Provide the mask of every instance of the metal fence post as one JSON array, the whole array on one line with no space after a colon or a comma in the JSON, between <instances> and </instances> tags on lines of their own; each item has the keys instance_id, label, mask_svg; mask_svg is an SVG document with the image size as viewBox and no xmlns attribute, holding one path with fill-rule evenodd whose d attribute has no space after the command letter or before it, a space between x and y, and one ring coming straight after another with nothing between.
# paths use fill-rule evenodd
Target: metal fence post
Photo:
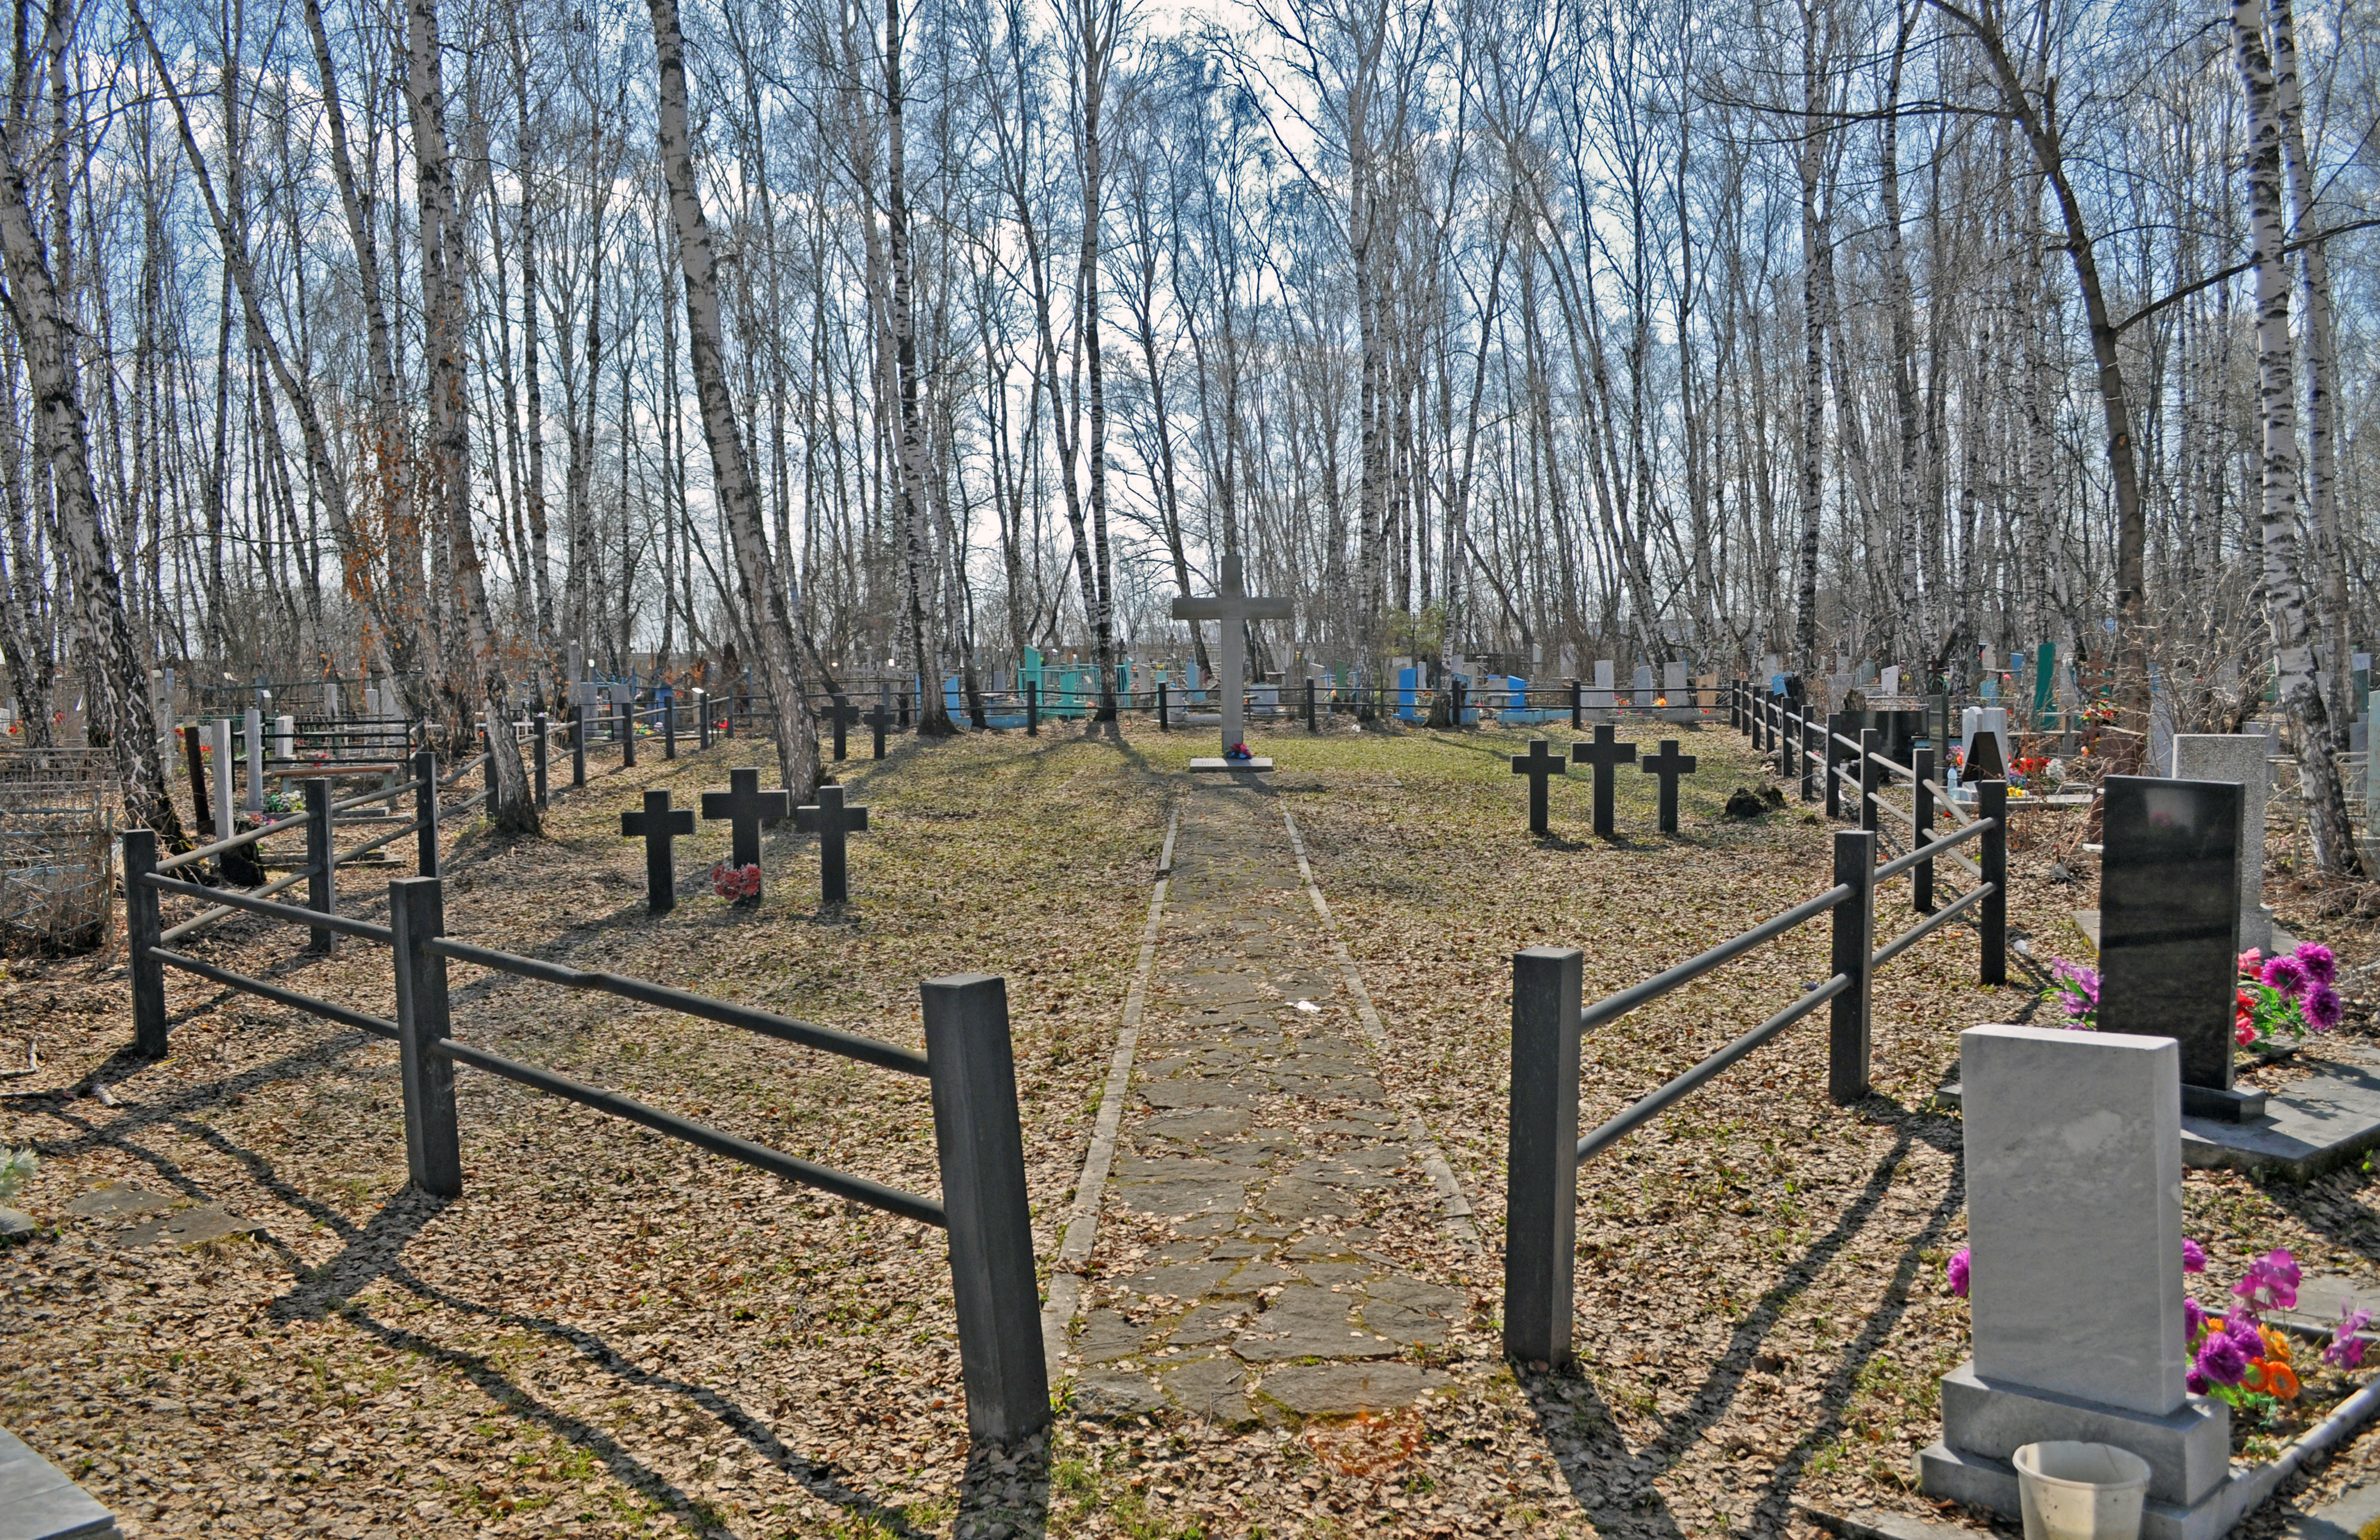
<instances>
[{"instance_id":1,"label":"metal fence post","mask_svg":"<svg viewBox=\"0 0 2380 1540\"><path fill-rule=\"evenodd\" d=\"M1979 902L1977 920L1981 938L1980 982L1990 987L2007 983L2006 954L2007 882L2007 784L2001 781L1987 781L1975 783L1979 819L1991 820L1991 825L1980 838L1980 863L1983 881L1990 885L1990 891Z\"/></svg>"},{"instance_id":2,"label":"metal fence post","mask_svg":"<svg viewBox=\"0 0 2380 1540\"><path fill-rule=\"evenodd\" d=\"M971 973L921 983L925 1035L970 1435L974 1443L1009 1446L1049 1426L1050 1411L1004 981L996 976Z\"/></svg>"},{"instance_id":3,"label":"metal fence post","mask_svg":"<svg viewBox=\"0 0 2380 1540\"><path fill-rule=\"evenodd\" d=\"M1169 686L1167 682L1160 680L1156 685L1156 697L1158 722L1160 732L1171 732L1170 715Z\"/></svg>"},{"instance_id":4,"label":"metal fence post","mask_svg":"<svg viewBox=\"0 0 2380 1540\"><path fill-rule=\"evenodd\" d=\"M533 715L533 749L534 799L536 806L542 808L549 805L549 752L550 721L547 712L540 711Z\"/></svg>"},{"instance_id":5,"label":"metal fence post","mask_svg":"<svg viewBox=\"0 0 2380 1540\"><path fill-rule=\"evenodd\" d=\"M674 707L674 692L662 698L661 707L662 720L664 745L664 760L674 760L676 757L676 734Z\"/></svg>"},{"instance_id":6,"label":"metal fence post","mask_svg":"<svg viewBox=\"0 0 2380 1540\"><path fill-rule=\"evenodd\" d=\"M1834 843L1834 885L1852 887L1853 891L1832 909L1831 974L1848 976L1851 985L1830 1001L1828 1073L1830 1098L1838 1105L1852 1105L1868 1095L1870 1053L1870 961L1873 954L1873 906L1876 836L1871 831L1839 831Z\"/></svg>"},{"instance_id":7,"label":"metal fence post","mask_svg":"<svg viewBox=\"0 0 2380 1540\"><path fill-rule=\"evenodd\" d=\"M622 745L622 768L634 768L636 764L636 721L633 700L621 702L618 711L618 722Z\"/></svg>"},{"instance_id":8,"label":"metal fence post","mask_svg":"<svg viewBox=\"0 0 2380 1540\"><path fill-rule=\"evenodd\" d=\"M571 706L570 739L572 753L572 783L574 788L581 788L586 784L587 711L583 700Z\"/></svg>"},{"instance_id":9,"label":"metal fence post","mask_svg":"<svg viewBox=\"0 0 2380 1540\"><path fill-rule=\"evenodd\" d=\"M693 692L694 702L698 716L698 750L708 750L710 746L711 722L709 697L705 690L698 688Z\"/></svg>"},{"instance_id":10,"label":"metal fence post","mask_svg":"<svg viewBox=\"0 0 2380 1540\"><path fill-rule=\"evenodd\" d=\"M1933 779L1933 751L1930 745L1913 746L1912 766L1914 773L1912 847L1933 843L1936 812L1931 782ZM1920 914L1933 913L1934 860L1919 861L1912 869L1913 908Z\"/></svg>"},{"instance_id":11,"label":"metal fence post","mask_svg":"<svg viewBox=\"0 0 2380 1540\"><path fill-rule=\"evenodd\" d=\"M336 855L334 842L330 784L322 779L310 779L303 782L302 793L306 806L307 828L308 896L307 907L324 915L335 915L334 877ZM335 950L335 933L325 928L311 928L309 951L328 955Z\"/></svg>"},{"instance_id":12,"label":"metal fence post","mask_svg":"<svg viewBox=\"0 0 2380 1540\"><path fill-rule=\"evenodd\" d=\"M1574 1272L1582 951L1537 946L1513 956L1512 1024L1508 1143L1508 1193L1502 1346L1508 1359L1560 1369L1572 1362Z\"/></svg>"},{"instance_id":13,"label":"metal fence post","mask_svg":"<svg viewBox=\"0 0 2380 1540\"><path fill-rule=\"evenodd\" d=\"M1570 721L1572 732L1584 731L1583 709L1583 685L1577 678L1569 680L1570 709Z\"/></svg>"},{"instance_id":14,"label":"metal fence post","mask_svg":"<svg viewBox=\"0 0 2380 1540\"><path fill-rule=\"evenodd\" d=\"M1859 785L1862 791L1858 822L1863 830L1873 832L1879 829L1880 812L1876 794L1880 786L1880 768L1875 760L1880 751L1882 734L1876 729L1863 729L1860 734Z\"/></svg>"},{"instance_id":15,"label":"metal fence post","mask_svg":"<svg viewBox=\"0 0 2380 1540\"><path fill-rule=\"evenodd\" d=\"M1799 796L1803 803L1817 800L1815 779L1825 762L1819 751L1825 728L1822 720L1815 718L1804 701L1801 714L1797 719L1798 731L1791 735L1794 744L1793 752L1799 763Z\"/></svg>"},{"instance_id":16,"label":"metal fence post","mask_svg":"<svg viewBox=\"0 0 2380 1540\"><path fill-rule=\"evenodd\" d=\"M437 761L434 750L424 748L415 754L412 760L417 803L417 866L419 876L435 878L439 873L439 855Z\"/></svg>"},{"instance_id":17,"label":"metal fence post","mask_svg":"<svg viewBox=\"0 0 2380 1540\"><path fill-rule=\"evenodd\" d=\"M1838 720L1835 714L1829 713L1823 718L1824 784L1826 814L1830 820L1841 819L1841 779L1838 773L1841 761L1841 747L1837 739Z\"/></svg>"},{"instance_id":18,"label":"metal fence post","mask_svg":"<svg viewBox=\"0 0 2380 1540\"><path fill-rule=\"evenodd\" d=\"M435 877L392 880L389 893L407 1147L411 1182L426 1193L452 1198L462 1192L452 1062L435 1051L435 1044L450 1036L446 960L427 951L423 942L443 935L443 887Z\"/></svg>"},{"instance_id":19,"label":"metal fence post","mask_svg":"<svg viewBox=\"0 0 2380 1540\"><path fill-rule=\"evenodd\" d=\"M163 966L149 950L158 945L162 928L157 891L142 879L156 868L156 834L150 829L128 829L122 837L129 975L136 1055L149 1059L164 1058L168 1049L168 1027Z\"/></svg>"},{"instance_id":20,"label":"metal fence post","mask_svg":"<svg viewBox=\"0 0 2380 1540\"><path fill-rule=\"evenodd\" d=\"M1037 681L1027 681L1025 685L1026 727L1028 735L1038 735L1038 686Z\"/></svg>"},{"instance_id":21,"label":"metal fence post","mask_svg":"<svg viewBox=\"0 0 2380 1540\"><path fill-rule=\"evenodd\" d=\"M832 719L832 757L835 761L844 761L847 752L847 727L852 712L845 697L839 694L830 697L830 709Z\"/></svg>"},{"instance_id":22,"label":"metal fence post","mask_svg":"<svg viewBox=\"0 0 2380 1540\"><path fill-rule=\"evenodd\" d=\"M1305 724L1309 734L1318 733L1317 705L1317 683L1310 676L1305 683Z\"/></svg>"}]
</instances>

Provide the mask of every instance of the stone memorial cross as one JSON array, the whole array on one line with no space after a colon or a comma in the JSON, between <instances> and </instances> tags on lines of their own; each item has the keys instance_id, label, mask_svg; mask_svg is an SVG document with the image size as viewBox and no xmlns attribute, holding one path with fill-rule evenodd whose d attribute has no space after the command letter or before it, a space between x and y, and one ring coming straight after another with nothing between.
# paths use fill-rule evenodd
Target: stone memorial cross
<instances>
[{"instance_id":1,"label":"stone memorial cross","mask_svg":"<svg viewBox=\"0 0 2380 1540\"><path fill-rule=\"evenodd\" d=\"M731 770L731 788L728 792L706 791L700 794L700 812L704 820L730 820L732 834L731 862L738 869L758 864L759 860L759 831L764 820L771 824L786 816L790 800L789 794L782 789L760 791L758 768L738 768Z\"/></svg>"},{"instance_id":2,"label":"stone memorial cross","mask_svg":"<svg viewBox=\"0 0 2380 1540\"><path fill-rule=\"evenodd\" d=\"M1245 621L1256 619L1288 619L1293 615L1292 601L1286 599L1253 597L1245 594L1242 559L1235 554L1224 557L1217 593L1209 597L1177 596L1171 611L1174 619L1196 621L1211 619L1220 622L1220 648L1217 685L1221 713L1220 731L1224 752L1244 742L1242 697L1245 679Z\"/></svg>"},{"instance_id":3,"label":"stone memorial cross","mask_svg":"<svg viewBox=\"0 0 2380 1540\"><path fill-rule=\"evenodd\" d=\"M796 829L802 832L817 832L820 837L821 902L835 904L848 901L846 835L868 829L868 807L864 805L844 805L843 786L828 784L818 788L818 803L795 808Z\"/></svg>"},{"instance_id":4,"label":"stone memorial cross","mask_svg":"<svg viewBox=\"0 0 2380 1540\"><path fill-rule=\"evenodd\" d=\"M674 905L674 840L694 833L696 821L693 810L671 808L671 792L663 787L646 790L642 812L627 811L621 813L621 833L624 838L643 837L647 845L648 912L656 915L671 912Z\"/></svg>"},{"instance_id":5,"label":"stone memorial cross","mask_svg":"<svg viewBox=\"0 0 2380 1540\"><path fill-rule=\"evenodd\" d=\"M1613 838L1615 831L1614 793L1616 765L1636 762L1636 745L1615 742L1615 729L1609 723L1597 725L1593 740L1572 742L1570 751L1573 762L1594 766L1593 828L1597 837Z\"/></svg>"},{"instance_id":6,"label":"stone memorial cross","mask_svg":"<svg viewBox=\"0 0 2380 1540\"><path fill-rule=\"evenodd\" d=\"M1659 780L1658 794L1658 825L1661 833L1678 832L1678 782L1682 775L1694 773L1697 764L1696 757L1681 754L1679 741L1660 740L1658 754L1644 758L1641 765L1642 773L1658 776Z\"/></svg>"},{"instance_id":7,"label":"stone memorial cross","mask_svg":"<svg viewBox=\"0 0 2380 1540\"><path fill-rule=\"evenodd\" d=\"M1541 837L1548 833L1548 777L1566 775L1566 758L1549 752L1547 739L1531 739L1529 755L1511 757L1512 773L1530 777L1529 803L1531 832Z\"/></svg>"}]
</instances>

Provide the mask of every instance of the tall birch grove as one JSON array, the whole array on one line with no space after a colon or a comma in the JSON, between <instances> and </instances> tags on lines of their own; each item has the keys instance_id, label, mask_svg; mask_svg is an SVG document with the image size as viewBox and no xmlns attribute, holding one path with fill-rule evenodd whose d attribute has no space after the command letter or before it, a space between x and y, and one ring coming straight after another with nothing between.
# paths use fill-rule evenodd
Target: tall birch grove
<instances>
[{"instance_id":1,"label":"tall birch grove","mask_svg":"<svg viewBox=\"0 0 2380 1540\"><path fill-rule=\"evenodd\" d=\"M1360 671L1475 659L1548 683L1605 658L1735 674L1771 652L1808 674L1848 654L1970 690L1987 660L2049 646L2142 741L2155 697L2182 728L2227 730L2266 708L2287 719L2325 867L2356 868L2338 760L2365 706L2350 659L2379 637L2380 30L2354 1L1977 0L1224 0L1177 9L1099 0L54 0L18 6L0 139L0 650L23 742L42 743L71 696L115 756L135 817L171 829L152 669L201 683L384 678L458 750L505 712L560 704L571 646L604 675L734 686L778 714L782 777L805 791L820 774L811 712L877 680L957 679L970 710L1027 651L1098 666L1110 712L1126 665L1207 661L1167 601L1242 557L1253 590L1293 598L1297 618L1253 628L1257 668ZM519 764L500 755L498 814L534 827ZM951 727L930 687L921 726Z\"/></svg>"}]
</instances>

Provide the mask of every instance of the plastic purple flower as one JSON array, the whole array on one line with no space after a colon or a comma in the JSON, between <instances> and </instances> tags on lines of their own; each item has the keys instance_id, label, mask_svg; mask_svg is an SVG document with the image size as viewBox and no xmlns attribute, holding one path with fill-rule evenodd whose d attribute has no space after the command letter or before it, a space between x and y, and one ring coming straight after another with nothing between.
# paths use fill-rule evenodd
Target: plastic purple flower
<instances>
[{"instance_id":1,"label":"plastic purple flower","mask_svg":"<svg viewBox=\"0 0 2380 1540\"><path fill-rule=\"evenodd\" d=\"M2345 1015L2345 1001L2328 983L2317 982L2307 991L2302 1003L2302 1011L2310 1025L2316 1031L2326 1032L2338 1026Z\"/></svg>"},{"instance_id":2,"label":"plastic purple flower","mask_svg":"<svg viewBox=\"0 0 2380 1540\"><path fill-rule=\"evenodd\" d=\"M2265 1342L2252 1316L2247 1310L2236 1310L2226 1319L2225 1329L2240 1345L2243 1352L2252 1360L2263 1357L2265 1352Z\"/></svg>"},{"instance_id":3,"label":"plastic purple flower","mask_svg":"<svg viewBox=\"0 0 2380 1540\"><path fill-rule=\"evenodd\" d=\"M2208 1393L2212 1385L2204 1376L2193 1368L2186 1374L2186 1388L2191 1395L2204 1395Z\"/></svg>"},{"instance_id":4,"label":"plastic purple flower","mask_svg":"<svg viewBox=\"0 0 2380 1540\"><path fill-rule=\"evenodd\" d=\"M2296 1304L2301 1274L2289 1251L2277 1249L2251 1263L2245 1276L2233 1286L2232 1292L2245 1303L2249 1312L2291 1308Z\"/></svg>"},{"instance_id":5,"label":"plastic purple flower","mask_svg":"<svg viewBox=\"0 0 2380 1540\"><path fill-rule=\"evenodd\" d=\"M2352 1296L2341 1299L2341 1318L2334 1332L2332 1341L2323 1349L2322 1356L2325 1362L2343 1369L2351 1369L2361 1366L2368 1344L2358 1335L2373 1319L2372 1312L2354 1309Z\"/></svg>"},{"instance_id":6,"label":"plastic purple flower","mask_svg":"<svg viewBox=\"0 0 2380 1540\"><path fill-rule=\"evenodd\" d=\"M2294 955L2314 984L2327 986L2336 983L2337 959L2332 950L2319 943L2304 942L2295 950Z\"/></svg>"},{"instance_id":7,"label":"plastic purple flower","mask_svg":"<svg viewBox=\"0 0 2380 1540\"><path fill-rule=\"evenodd\" d=\"M2206 1271L2206 1258L2203 1247L2195 1242L2185 1237L2182 1243L2182 1270L2187 1274L2199 1274Z\"/></svg>"},{"instance_id":8,"label":"plastic purple flower","mask_svg":"<svg viewBox=\"0 0 2380 1540\"><path fill-rule=\"evenodd\" d=\"M2227 1386L2237 1385L2244 1374L2251 1356L2239 1340L2226 1332L2210 1335L2201 1346L2195 1359L2195 1372L2207 1382Z\"/></svg>"},{"instance_id":9,"label":"plastic purple flower","mask_svg":"<svg viewBox=\"0 0 2380 1540\"><path fill-rule=\"evenodd\" d=\"M1962 1247L1949 1258L1946 1270L1949 1282L1953 1293L1961 1297L1968 1297L1971 1266L1970 1248Z\"/></svg>"},{"instance_id":10,"label":"plastic purple flower","mask_svg":"<svg viewBox=\"0 0 2380 1540\"><path fill-rule=\"evenodd\" d=\"M2293 956L2283 956L2273 959L2265 965L2261 976L2263 983L2288 997L2297 997L2313 982L2306 966Z\"/></svg>"},{"instance_id":11,"label":"plastic purple flower","mask_svg":"<svg viewBox=\"0 0 2380 1540\"><path fill-rule=\"evenodd\" d=\"M2206 1324L2208 1318L2203 1307L2192 1298L2186 1296L2184 1304L2185 1321L2185 1344L2196 1340Z\"/></svg>"}]
</instances>

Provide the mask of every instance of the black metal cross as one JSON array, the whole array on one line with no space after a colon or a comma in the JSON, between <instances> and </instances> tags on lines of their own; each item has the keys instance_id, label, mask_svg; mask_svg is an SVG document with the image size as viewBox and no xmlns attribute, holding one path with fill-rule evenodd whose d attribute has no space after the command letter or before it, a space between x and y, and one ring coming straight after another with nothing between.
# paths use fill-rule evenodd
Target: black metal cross
<instances>
[{"instance_id":1,"label":"black metal cross","mask_svg":"<svg viewBox=\"0 0 2380 1540\"><path fill-rule=\"evenodd\" d=\"M844 804L844 787L830 784L819 787L817 804L795 808L796 829L802 832L817 832L820 837L821 901L826 904L847 902L846 834L868 829L868 806Z\"/></svg>"},{"instance_id":2,"label":"black metal cross","mask_svg":"<svg viewBox=\"0 0 2380 1540\"><path fill-rule=\"evenodd\" d=\"M846 733L849 725L861 720L859 712L844 697L838 695L833 697L827 713L832 724L832 759L843 762L846 757Z\"/></svg>"},{"instance_id":3,"label":"black metal cross","mask_svg":"<svg viewBox=\"0 0 2380 1540\"><path fill-rule=\"evenodd\" d=\"M791 799L784 790L759 791L758 768L738 768L731 770L731 788L728 792L704 791L700 796L701 817L706 820L732 820L732 864L739 869L760 862L759 830L764 820L772 823L784 818Z\"/></svg>"},{"instance_id":4,"label":"black metal cross","mask_svg":"<svg viewBox=\"0 0 2380 1540\"><path fill-rule=\"evenodd\" d=\"M1532 739L1529 755L1511 757L1512 772L1516 775L1527 775L1530 779L1529 802L1531 832L1541 837L1548 833L1548 777L1566 775L1565 757L1549 753L1548 740Z\"/></svg>"},{"instance_id":5,"label":"black metal cross","mask_svg":"<svg viewBox=\"0 0 2380 1540\"><path fill-rule=\"evenodd\" d=\"M1616 765L1636 761L1636 745L1617 743L1612 724L1597 724L1592 742L1581 741L1572 743L1569 750L1573 762L1594 766L1593 831L1598 837L1610 838L1615 834L1614 795Z\"/></svg>"},{"instance_id":6,"label":"black metal cross","mask_svg":"<svg viewBox=\"0 0 2380 1540\"><path fill-rule=\"evenodd\" d=\"M642 811L621 813L622 837L642 837L647 842L648 912L657 915L669 912L674 905L674 839L695 832L695 814L690 810L671 808L671 793L666 789L647 789Z\"/></svg>"},{"instance_id":7,"label":"black metal cross","mask_svg":"<svg viewBox=\"0 0 2380 1540\"><path fill-rule=\"evenodd\" d=\"M1660 740L1658 753L1643 760L1641 764L1642 772L1659 777L1658 798L1659 831L1675 834L1678 831L1677 791L1679 777L1695 771L1697 757L1682 755L1678 740Z\"/></svg>"},{"instance_id":8,"label":"black metal cross","mask_svg":"<svg viewBox=\"0 0 2380 1540\"><path fill-rule=\"evenodd\" d=\"M891 714L884 701L880 699L860 719L872 728L873 743L873 758L880 760L885 758L886 734L892 723Z\"/></svg>"}]
</instances>

